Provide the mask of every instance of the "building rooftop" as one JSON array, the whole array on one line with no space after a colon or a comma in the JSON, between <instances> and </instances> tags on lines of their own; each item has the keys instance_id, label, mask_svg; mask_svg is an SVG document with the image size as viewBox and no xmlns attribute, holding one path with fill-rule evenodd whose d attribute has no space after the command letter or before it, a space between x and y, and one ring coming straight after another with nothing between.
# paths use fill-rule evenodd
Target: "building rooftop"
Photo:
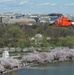
<instances>
[{"instance_id":1,"label":"building rooftop","mask_svg":"<svg viewBox=\"0 0 74 75\"><path fill-rule=\"evenodd\" d=\"M33 19L23 18L18 18L20 19L12 18L14 19L10 19L8 23L15 23L26 22L37 22Z\"/></svg>"}]
</instances>

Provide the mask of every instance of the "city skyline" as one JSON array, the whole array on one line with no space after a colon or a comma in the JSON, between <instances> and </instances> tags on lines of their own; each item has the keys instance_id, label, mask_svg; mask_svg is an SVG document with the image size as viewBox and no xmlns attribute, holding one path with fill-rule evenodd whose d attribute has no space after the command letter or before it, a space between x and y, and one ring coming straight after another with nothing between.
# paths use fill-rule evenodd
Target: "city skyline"
<instances>
[{"instance_id":1,"label":"city skyline","mask_svg":"<svg viewBox=\"0 0 74 75\"><path fill-rule=\"evenodd\" d=\"M41 1L37 0L1 0L0 3L0 13L9 12L20 13L24 13L28 14L26 13L30 14L31 13L32 14L43 13L41 14L46 13L46 14L53 13L57 13L70 14L74 14L74 10L73 12L74 8L74 1L72 0L61 0L63 1L58 0L54 1L56 0L39 0Z\"/></svg>"}]
</instances>

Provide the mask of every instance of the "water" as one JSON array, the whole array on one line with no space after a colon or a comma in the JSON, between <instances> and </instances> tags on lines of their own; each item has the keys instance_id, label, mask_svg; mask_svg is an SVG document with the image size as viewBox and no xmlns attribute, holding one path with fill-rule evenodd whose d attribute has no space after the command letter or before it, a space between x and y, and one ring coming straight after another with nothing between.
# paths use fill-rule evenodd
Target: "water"
<instances>
[{"instance_id":1,"label":"water","mask_svg":"<svg viewBox=\"0 0 74 75\"><path fill-rule=\"evenodd\" d=\"M16 71L5 74L2 75L74 75L74 62L63 62L61 63L57 63L43 66L35 67L30 68L26 68Z\"/></svg>"}]
</instances>

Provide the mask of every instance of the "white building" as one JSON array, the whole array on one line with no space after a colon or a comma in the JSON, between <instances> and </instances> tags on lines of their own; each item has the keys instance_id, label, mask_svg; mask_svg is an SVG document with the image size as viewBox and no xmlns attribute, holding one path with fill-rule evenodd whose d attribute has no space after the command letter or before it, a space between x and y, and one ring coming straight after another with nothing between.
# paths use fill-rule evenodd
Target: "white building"
<instances>
[{"instance_id":1,"label":"white building","mask_svg":"<svg viewBox=\"0 0 74 75\"><path fill-rule=\"evenodd\" d=\"M48 23L50 21L50 17L48 16L42 16L44 17L40 17L39 20L41 23Z\"/></svg>"},{"instance_id":2,"label":"white building","mask_svg":"<svg viewBox=\"0 0 74 75\"><path fill-rule=\"evenodd\" d=\"M4 59L9 58L9 54L8 50L4 50L2 56L2 58L6 58Z\"/></svg>"},{"instance_id":3,"label":"white building","mask_svg":"<svg viewBox=\"0 0 74 75\"><path fill-rule=\"evenodd\" d=\"M20 19L13 18L15 19L11 19L7 22L9 23L13 23L12 24L16 23L27 22L37 22L35 20L30 18L31 19L25 18L18 18Z\"/></svg>"}]
</instances>

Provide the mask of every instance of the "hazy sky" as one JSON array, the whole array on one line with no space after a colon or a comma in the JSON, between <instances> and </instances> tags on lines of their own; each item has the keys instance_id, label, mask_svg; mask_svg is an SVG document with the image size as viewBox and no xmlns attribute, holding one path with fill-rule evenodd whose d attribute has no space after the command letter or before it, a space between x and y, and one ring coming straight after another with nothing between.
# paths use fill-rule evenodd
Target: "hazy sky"
<instances>
[{"instance_id":1,"label":"hazy sky","mask_svg":"<svg viewBox=\"0 0 74 75\"><path fill-rule=\"evenodd\" d=\"M70 14L74 14L74 0L0 0L0 13L7 12L21 13L48 13L46 14L51 13L59 13Z\"/></svg>"}]
</instances>

